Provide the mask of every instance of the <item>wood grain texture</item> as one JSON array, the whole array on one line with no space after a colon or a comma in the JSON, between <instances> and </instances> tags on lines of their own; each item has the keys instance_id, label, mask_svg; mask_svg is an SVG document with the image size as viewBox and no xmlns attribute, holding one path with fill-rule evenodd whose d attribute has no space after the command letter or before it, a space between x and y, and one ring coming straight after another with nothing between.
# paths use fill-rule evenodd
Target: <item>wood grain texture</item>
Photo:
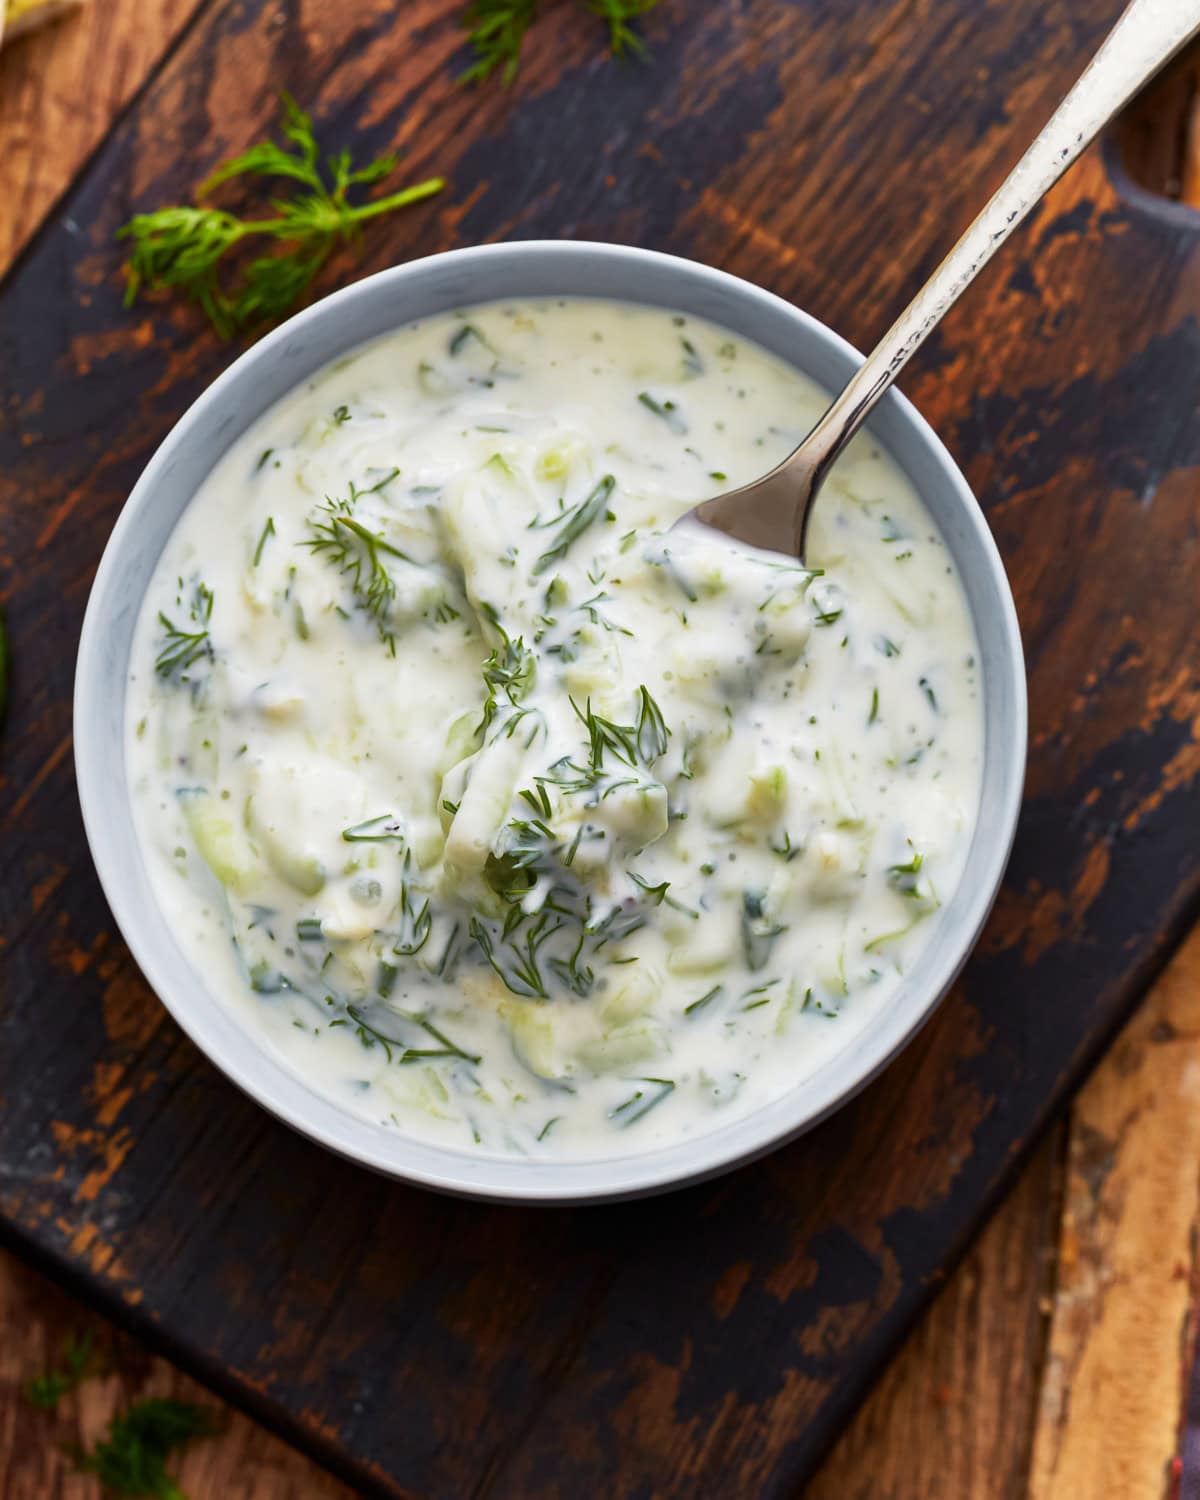
<instances>
[{"instance_id":1,"label":"wood grain texture","mask_svg":"<svg viewBox=\"0 0 1200 1500\"><path fill-rule=\"evenodd\" d=\"M8 1500L99 1500L98 1481L74 1473L65 1451L93 1443L116 1412L143 1397L168 1395L213 1405L212 1394L5 1252L0 1252L0 1492ZM0 203L20 205L17 212L0 216L0 276L6 270L117 114L145 79L194 6L175 0L115 0L92 10L100 24L64 31L36 46L31 41L8 52L0 63ZM228 1406L221 1438L193 1446L175 1469L190 1500L290 1500L299 1494L317 1500L347 1500L349 1491L294 1450ZM65 1339L90 1331L105 1377L64 1401L53 1415L35 1411L22 1395L28 1381L58 1363Z\"/></svg>"},{"instance_id":2,"label":"wood grain texture","mask_svg":"<svg viewBox=\"0 0 1200 1500\"><path fill-rule=\"evenodd\" d=\"M1038 1153L973 1250L936 1300L807 1493L815 1500L886 1494L894 1500L961 1500L979 1495L986 1476L987 1500L1020 1493L1027 1465L1026 1427L1042 1323L1038 1308L1044 1249L1051 1240L1057 1158L1064 1135L1059 1129ZM0 1492L12 1500L95 1500L98 1482L73 1474L65 1450L91 1443L115 1411L149 1394L213 1402L211 1394L4 1252L0 1254ZM229 1407L221 1437L192 1447L179 1474L190 1500L277 1500L299 1495L320 1500L349 1494L308 1460ZM27 1382L56 1361L65 1341L86 1329L97 1339L98 1362L113 1373L104 1383L63 1401L55 1416L33 1414L22 1395ZM39 55L38 116L28 131L36 140L52 129L54 95L69 90L73 59L54 47ZM60 154L39 164L50 200L65 187L76 163ZM175 0L142 0L137 23L165 35ZM93 38L102 76L111 69L116 35L110 26ZM1023 1394L1014 1402L1005 1376L1011 1368ZM11 224L10 232L33 233L36 223ZM0 123L0 162L8 159ZM907 1459L914 1451L923 1458L914 1466Z\"/></svg>"},{"instance_id":3,"label":"wood grain texture","mask_svg":"<svg viewBox=\"0 0 1200 1500\"><path fill-rule=\"evenodd\" d=\"M1200 1268L1200 931L1197 925L1072 1104L1069 1122L1056 1126L805 1491L805 1500L1163 1500L1173 1493L1197 1338Z\"/></svg>"},{"instance_id":4,"label":"wood grain texture","mask_svg":"<svg viewBox=\"0 0 1200 1500\"><path fill-rule=\"evenodd\" d=\"M1108 0L874 0L849 12L824 0L728 0L656 13L653 67L616 69L595 59L588 18L553 7L535 32L520 94L454 89L460 42L452 0L346 7L329 0L227 0L213 7L70 195L67 221L50 229L0 293L0 351L11 393L0 413L0 571L18 657L0 797L7 864L0 890L0 1208L9 1233L272 1421L383 1494L436 1496L691 1495L702 1480L714 1492L788 1495L802 1482L1039 1130L1125 1013L1197 904L1197 742L1196 499L1200 244L1195 228L1119 199L1096 152L1040 210L922 354L905 385L967 465L1011 569L1029 655L1033 725L1028 797L1009 877L986 937L951 1000L885 1076L812 1136L721 1182L650 1203L556 1215L442 1202L337 1163L265 1118L200 1059L152 999L115 935L84 854L70 779L69 675L79 619L103 536L155 441L230 356L177 304L123 314L111 233L132 207L176 198L222 156L262 135L281 84L312 104L331 140L407 149L410 173L448 172L453 192L367 238L364 269L457 242L545 234L619 238L712 259L800 302L861 344L871 341L1042 121L1119 7Z\"/></svg>"},{"instance_id":5,"label":"wood grain texture","mask_svg":"<svg viewBox=\"0 0 1200 1500\"><path fill-rule=\"evenodd\" d=\"M1067 1500L1118 1493L1125 1500L1158 1500L1166 1493L1179 1439L1196 1342L1195 1314L1200 1280L1200 929L1195 930L1080 1097L1073 1114L1053 1316L1029 1493L1031 1500Z\"/></svg>"},{"instance_id":6,"label":"wood grain texture","mask_svg":"<svg viewBox=\"0 0 1200 1500\"><path fill-rule=\"evenodd\" d=\"M116 1414L143 1398L167 1396L213 1406L210 1392L150 1354L135 1340L88 1314L71 1298L8 1255L0 1260L0 1414L0 1492L6 1500L102 1500L97 1480L76 1472L68 1453L96 1442ZM170 1466L188 1500L349 1500L352 1493L290 1448L243 1417L228 1412L226 1430L217 1438L194 1443ZM60 1365L64 1338L91 1333L95 1375L51 1413L33 1408L21 1394L30 1378Z\"/></svg>"},{"instance_id":7,"label":"wood grain texture","mask_svg":"<svg viewBox=\"0 0 1200 1500\"><path fill-rule=\"evenodd\" d=\"M1121 1497L1161 1496L1174 1453L1198 1291L1194 1260L1200 1201L1195 1182L1192 1112L1196 1050L1200 996L1199 926L1101 1063L1071 1110L1073 1189L1086 1205L1087 1233L1078 1231L1078 1202L1063 1204L1062 1180L1068 1125L1056 1125L805 1491L807 1500L1099 1500L1122 1474ZM0 1258L0 1493L14 1500L94 1500L91 1482L74 1476L56 1446L90 1441L117 1408L147 1393L210 1401L210 1395L127 1337L104 1331L93 1314L6 1255ZM224 1436L192 1448L182 1476L191 1500L282 1500L285 1496L339 1497L348 1493L296 1453L233 1412ZM58 1418L34 1417L20 1395L24 1383L54 1362L65 1338L86 1328L98 1331L100 1362L117 1377L63 1405ZM1112 1193L1113 1164L1128 1168L1140 1160L1161 1180L1164 1160L1182 1191L1168 1202L1169 1235L1136 1192ZM1096 1149L1098 1113L1120 1120L1119 1163ZM1084 1362L1115 1364L1119 1378L1072 1381L1072 1370ZM1036 1427L1040 1454L1032 1491L1028 1477ZM1054 1310L1055 1357L1044 1359ZM1123 1338L1131 1316L1142 1336ZM1181 1209L1192 1216L1180 1234Z\"/></svg>"},{"instance_id":8,"label":"wood grain texture","mask_svg":"<svg viewBox=\"0 0 1200 1500\"><path fill-rule=\"evenodd\" d=\"M49 29L20 37L10 33L0 60L0 216L0 274L5 269L102 138L109 127L202 0L102 0L66 17Z\"/></svg>"},{"instance_id":9,"label":"wood grain texture","mask_svg":"<svg viewBox=\"0 0 1200 1500\"><path fill-rule=\"evenodd\" d=\"M804 1492L804 1500L1025 1500L1040 1393L1062 1197L1062 1164L1068 1130L1062 1121L1051 1130L1010 1193L947 1282ZM1086 1500L1084 1491L1076 1491L1071 1500Z\"/></svg>"},{"instance_id":10,"label":"wood grain texture","mask_svg":"<svg viewBox=\"0 0 1200 1500\"><path fill-rule=\"evenodd\" d=\"M1200 46L1187 48L1144 89L1118 119L1111 132L1112 154L1132 183L1151 194L1170 200L1177 200L1194 209L1200 207Z\"/></svg>"}]
</instances>

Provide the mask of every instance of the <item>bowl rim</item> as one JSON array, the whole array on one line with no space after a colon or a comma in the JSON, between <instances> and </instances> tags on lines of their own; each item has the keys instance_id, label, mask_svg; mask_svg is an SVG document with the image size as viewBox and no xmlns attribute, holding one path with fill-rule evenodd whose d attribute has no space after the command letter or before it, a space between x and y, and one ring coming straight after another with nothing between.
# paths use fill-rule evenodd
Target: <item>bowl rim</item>
<instances>
[{"instance_id":1,"label":"bowl rim","mask_svg":"<svg viewBox=\"0 0 1200 1500\"><path fill-rule=\"evenodd\" d=\"M1012 847L1022 797L1027 741L1027 699L1024 660L1017 616L1003 562L981 508L953 458L915 407L895 387L883 398L940 470L990 578L1002 627L998 664L1011 707L1006 744L998 748L1012 768L999 805L988 803L991 841L983 875L920 1002L895 1003L856 1037L859 1061L848 1078L831 1087L836 1061L854 1048L835 1054L802 1084L720 1128L625 1156L537 1162L439 1145L380 1127L343 1109L308 1083L235 1016L234 1045L225 1045L182 989L197 976L178 948L150 938L146 914L120 876L118 851L103 837L101 810L115 789L102 775L93 743L101 738L98 696L115 671L104 669L107 607L115 598L124 555L141 515L151 506L181 444L205 424L230 391L253 381L253 371L279 351L284 342L363 301L381 300L451 261L466 271L473 263L603 257L628 266L632 279L640 265L757 306L844 360L862 362L859 351L817 319L755 283L691 259L636 247L583 240L528 240L447 250L380 271L312 303L247 349L193 401L163 439L125 500L102 554L90 591L77 656L73 708L76 781L87 842L105 897L125 942L151 988L181 1028L223 1075L279 1120L334 1153L388 1177L457 1196L530 1205L595 1203L644 1196L706 1180L763 1156L819 1124L875 1078L933 1015L957 978L993 906ZM133 849L140 860L123 746L120 800L127 812ZM395 317L379 330L379 336L403 327L407 319ZM120 692L123 706L129 662L122 654ZM214 464L230 445L218 432ZM255 421L274 405L274 398L255 410ZM209 999L210 1011L234 1009ZM654 298L642 305L669 307ZM311 374L336 355L313 364Z\"/></svg>"}]
</instances>

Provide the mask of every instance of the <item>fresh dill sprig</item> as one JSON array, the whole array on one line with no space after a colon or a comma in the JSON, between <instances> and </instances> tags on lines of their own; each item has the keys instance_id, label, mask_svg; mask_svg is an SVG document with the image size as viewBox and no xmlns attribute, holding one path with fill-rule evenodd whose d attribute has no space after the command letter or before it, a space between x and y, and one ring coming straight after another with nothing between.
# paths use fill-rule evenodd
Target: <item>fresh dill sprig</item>
<instances>
[{"instance_id":1,"label":"fresh dill sprig","mask_svg":"<svg viewBox=\"0 0 1200 1500\"><path fill-rule=\"evenodd\" d=\"M554 544L539 556L533 568L534 575L539 576L564 556L572 545L607 509L609 499L615 486L615 477L606 474L581 502L555 517L554 525L558 527Z\"/></svg>"},{"instance_id":2,"label":"fresh dill sprig","mask_svg":"<svg viewBox=\"0 0 1200 1500\"><path fill-rule=\"evenodd\" d=\"M183 1493L166 1470L166 1458L195 1438L215 1436L222 1428L221 1416L214 1409L165 1397L141 1401L110 1423L106 1435L91 1451L77 1455L80 1471L94 1474L109 1494L130 1497L149 1497L153 1500L184 1500Z\"/></svg>"},{"instance_id":3,"label":"fresh dill sprig","mask_svg":"<svg viewBox=\"0 0 1200 1500\"><path fill-rule=\"evenodd\" d=\"M189 630L177 626L163 611L157 616L164 632L161 646L155 660L155 671L162 677L186 680L184 674L202 659L211 660L214 654L210 634L210 625L214 595L202 582L196 585L189 609L189 621L196 628Z\"/></svg>"},{"instance_id":4,"label":"fresh dill sprig","mask_svg":"<svg viewBox=\"0 0 1200 1500\"><path fill-rule=\"evenodd\" d=\"M585 6L607 24L610 50L615 57L622 58L631 55L641 57L646 55L646 45L642 37L630 24L655 8L660 0L584 0Z\"/></svg>"},{"instance_id":5,"label":"fresh dill sprig","mask_svg":"<svg viewBox=\"0 0 1200 1500\"><path fill-rule=\"evenodd\" d=\"M328 551L333 562L351 577L353 589L369 612L381 618L385 616L395 595L395 583L381 559L384 555L411 562L407 554L391 545L380 533L374 532L349 515L338 511L338 502L331 502L322 508L330 515L329 521L309 523L315 535L305 543L315 551Z\"/></svg>"},{"instance_id":6,"label":"fresh dill sprig","mask_svg":"<svg viewBox=\"0 0 1200 1500\"><path fill-rule=\"evenodd\" d=\"M534 778L537 791L519 793L538 811L537 797L544 799L546 786L553 786L565 795L590 794L590 806L602 801L622 787L640 784L641 775L614 774L606 762L609 755L630 771L638 772L639 764L648 767L665 752L671 732L657 703L643 684L637 693L638 719L636 724L620 724L595 713L589 700L582 709L572 698L571 707L587 733L588 754L586 766L570 756L564 756L550 766L546 774Z\"/></svg>"},{"instance_id":7,"label":"fresh dill sprig","mask_svg":"<svg viewBox=\"0 0 1200 1500\"><path fill-rule=\"evenodd\" d=\"M404 856L401 892L400 926L393 949L394 954L403 957L412 957L421 952L430 937L432 929L432 918L428 896L419 904L413 894L412 877L412 858L410 850L406 850Z\"/></svg>"},{"instance_id":8,"label":"fresh dill sprig","mask_svg":"<svg viewBox=\"0 0 1200 1500\"><path fill-rule=\"evenodd\" d=\"M542 818L527 819L515 818L505 825L503 850L490 854L485 867L485 877L489 885L509 908L505 924L507 937L523 915L521 904L535 884L539 874L555 875L555 864L562 846L553 831Z\"/></svg>"},{"instance_id":9,"label":"fresh dill sprig","mask_svg":"<svg viewBox=\"0 0 1200 1500\"><path fill-rule=\"evenodd\" d=\"M522 698L533 687L536 671L536 656L524 645L523 638L511 639L499 624L492 623L501 636L500 644L496 646L482 668L482 675L488 691L481 721L476 732L481 735L485 734L505 702L512 709L518 709Z\"/></svg>"},{"instance_id":10,"label":"fresh dill sprig","mask_svg":"<svg viewBox=\"0 0 1200 1500\"><path fill-rule=\"evenodd\" d=\"M210 636L207 627L193 633L181 630L161 611L158 617L164 631L163 643L156 658L156 670L160 676L167 677L183 673L201 659L211 656Z\"/></svg>"},{"instance_id":11,"label":"fresh dill sprig","mask_svg":"<svg viewBox=\"0 0 1200 1500\"><path fill-rule=\"evenodd\" d=\"M489 964L511 992L523 998L546 1000L549 995L539 965L539 950L548 938L559 932L564 924L544 910L532 922L523 925L515 942L513 938L518 924L506 925L505 940L498 949L487 927L476 917L470 918L469 931ZM517 913L519 922L520 907L514 904L511 910Z\"/></svg>"},{"instance_id":12,"label":"fresh dill sprig","mask_svg":"<svg viewBox=\"0 0 1200 1500\"><path fill-rule=\"evenodd\" d=\"M394 654L395 636L389 625L392 604L396 595L396 583L383 558L389 556L411 564L412 558L355 519L354 512L358 502L364 496L377 493L398 477L399 469L393 469L371 487L361 489L352 481L347 498L327 497L319 509L322 519L309 519L307 524L313 535L300 543L323 556L347 578L358 603L375 620L381 639Z\"/></svg>"},{"instance_id":13,"label":"fresh dill sprig","mask_svg":"<svg viewBox=\"0 0 1200 1500\"><path fill-rule=\"evenodd\" d=\"M667 895L667 883L657 887L629 871L640 896L597 908L571 869L582 841L605 837L603 829L584 820L575 822L574 837L562 836L554 829L555 793L562 797L584 795L588 807L596 806L620 788L648 785L644 769L665 753L671 733L655 700L643 685L636 696L637 723L621 725L571 701L587 739L586 763L565 755L515 793L531 815L510 817L486 862L483 877L506 909L502 923L472 917L469 932L483 957L511 992L525 999L548 999L551 976L577 996L587 996L595 985L595 973L585 959L607 943L620 941L645 923L645 906L664 903L695 918L698 914ZM504 637L484 674L504 692L521 674L521 644ZM534 911L525 907L536 887L541 893ZM572 947L550 941L565 932Z\"/></svg>"},{"instance_id":14,"label":"fresh dill sprig","mask_svg":"<svg viewBox=\"0 0 1200 1500\"><path fill-rule=\"evenodd\" d=\"M456 1044L422 1014L407 1012L397 1012L401 1019L423 1030L437 1045L433 1047L411 1047L397 1038L380 1031L366 1019L361 1010L353 1005L347 1005L347 1013L356 1028L356 1033L365 1047L381 1045L388 1060L402 1066L442 1058L455 1058L476 1065L483 1059L478 1055L470 1054Z\"/></svg>"},{"instance_id":15,"label":"fresh dill sprig","mask_svg":"<svg viewBox=\"0 0 1200 1500\"><path fill-rule=\"evenodd\" d=\"M630 725L620 725L594 712L589 699L582 710L572 697L570 704L574 712L587 731L588 739L589 765L592 772L598 772L603 769L606 755L610 753L630 767L635 766L637 755L637 727Z\"/></svg>"},{"instance_id":16,"label":"fresh dill sprig","mask_svg":"<svg viewBox=\"0 0 1200 1500\"><path fill-rule=\"evenodd\" d=\"M548 966L570 992L585 999L591 992L596 982L595 972L590 966L580 963L587 936L586 931L581 931L574 949L566 959L551 956L547 961Z\"/></svg>"},{"instance_id":17,"label":"fresh dill sprig","mask_svg":"<svg viewBox=\"0 0 1200 1500\"><path fill-rule=\"evenodd\" d=\"M117 234L132 245L126 269L125 305L130 307L143 289L176 288L202 307L219 335L227 339L249 326L278 319L302 296L338 242L353 240L363 222L435 195L445 186L442 178L431 179L358 206L347 201L350 188L375 185L394 170L396 158L390 155L356 168L347 149L327 156L322 166L310 116L286 93L281 96L283 147L268 139L220 166L196 191L196 202L135 215ZM222 184L242 177L288 179L294 186L270 200L273 216L247 220L201 201ZM277 252L238 262L230 272L227 256L246 241L257 239L278 246Z\"/></svg>"},{"instance_id":18,"label":"fresh dill sprig","mask_svg":"<svg viewBox=\"0 0 1200 1500\"><path fill-rule=\"evenodd\" d=\"M666 752L671 732L658 705L643 684L638 693L639 713L636 734L636 745L639 756L644 763L651 764Z\"/></svg>"},{"instance_id":19,"label":"fresh dill sprig","mask_svg":"<svg viewBox=\"0 0 1200 1500\"><path fill-rule=\"evenodd\" d=\"M480 82L499 69L506 87L516 76L524 37L538 14L539 0L471 0L463 15L463 23L477 59L463 75L463 82ZM661 0L580 0L585 9L605 23L609 50L616 59L646 56L646 44L633 23L658 6Z\"/></svg>"},{"instance_id":20,"label":"fresh dill sprig","mask_svg":"<svg viewBox=\"0 0 1200 1500\"><path fill-rule=\"evenodd\" d=\"M638 690L636 699L638 715L636 724L622 725L596 714L592 709L590 699L582 710L573 699L569 700L574 712L587 731L590 769L593 773L603 771L606 754L610 753L627 766L636 767L639 762L649 766L666 752L671 732L657 703L643 684Z\"/></svg>"},{"instance_id":21,"label":"fresh dill sprig","mask_svg":"<svg viewBox=\"0 0 1200 1500\"><path fill-rule=\"evenodd\" d=\"M461 75L464 83L482 82L499 67L505 86L512 82L518 69L520 53L525 34L535 19L539 0L472 0L463 15L463 25L468 31L468 39L476 55L476 61Z\"/></svg>"}]
</instances>

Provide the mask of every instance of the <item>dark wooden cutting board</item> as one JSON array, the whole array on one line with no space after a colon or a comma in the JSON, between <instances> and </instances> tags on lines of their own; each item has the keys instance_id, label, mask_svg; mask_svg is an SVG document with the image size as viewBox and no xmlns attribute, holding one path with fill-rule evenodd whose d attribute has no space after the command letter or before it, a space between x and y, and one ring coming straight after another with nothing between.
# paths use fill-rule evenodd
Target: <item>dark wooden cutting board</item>
<instances>
[{"instance_id":1,"label":"dark wooden cutting board","mask_svg":"<svg viewBox=\"0 0 1200 1500\"><path fill-rule=\"evenodd\" d=\"M113 230L134 209L177 200L221 158L265 132L281 85L312 106L329 141L407 150L406 171L452 178L444 198L369 230L360 269L479 239L562 236L621 240L708 259L797 301L862 346L875 338L1047 115L1119 9L1118 0L669 0L652 20L653 64L618 67L599 60L593 20L553 5L532 34L518 88L457 89L459 0L210 0L0 290L0 578L15 658L9 719L0 746L0 1232L365 1487L421 1498L792 1495L1000 1191L1015 1163L1084 1072L1195 911L1200 887L1200 325L1200 219L1130 193L1094 149L931 340L903 384L947 441L982 498L1013 580L1030 666L1032 738L1026 805L1006 886L982 944L951 998L906 1054L848 1108L798 1144L716 1183L636 1205L569 1211L484 1208L381 1181L323 1153L262 1114L197 1054L149 993L114 930L84 847L71 770L70 694L74 652L90 579L120 504L157 441L232 355L181 305L122 311ZM357 273L348 257L326 279Z\"/></svg>"}]
</instances>

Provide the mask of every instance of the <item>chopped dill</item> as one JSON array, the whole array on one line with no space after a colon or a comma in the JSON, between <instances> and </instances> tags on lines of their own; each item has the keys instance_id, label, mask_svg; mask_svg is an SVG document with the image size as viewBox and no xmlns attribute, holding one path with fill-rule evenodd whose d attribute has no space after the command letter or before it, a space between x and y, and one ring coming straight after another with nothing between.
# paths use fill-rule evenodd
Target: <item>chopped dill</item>
<instances>
[{"instance_id":1,"label":"chopped dill","mask_svg":"<svg viewBox=\"0 0 1200 1500\"><path fill-rule=\"evenodd\" d=\"M443 1058L454 1058L477 1065L483 1060L480 1056L468 1053L451 1040L424 1015L410 1012L394 1012L404 1021L423 1030L437 1045L433 1047L411 1047L399 1039L383 1032L369 1022L358 1007L349 1004L347 1013L362 1044L369 1049L377 1045L381 1046L389 1062L405 1065Z\"/></svg>"},{"instance_id":2,"label":"chopped dill","mask_svg":"<svg viewBox=\"0 0 1200 1500\"><path fill-rule=\"evenodd\" d=\"M214 595L201 581L196 585L189 609L189 622L198 628L190 631L176 626L164 612L159 611L158 618L164 632L162 643L154 662L157 674L168 679L186 680L188 670L202 660L212 660L213 654L210 633L210 625Z\"/></svg>"},{"instance_id":3,"label":"chopped dill","mask_svg":"<svg viewBox=\"0 0 1200 1500\"><path fill-rule=\"evenodd\" d=\"M793 844L789 832L785 830L779 840L769 839L767 847L774 853L780 856L786 863L790 863L803 852L803 845Z\"/></svg>"},{"instance_id":4,"label":"chopped dill","mask_svg":"<svg viewBox=\"0 0 1200 1500\"><path fill-rule=\"evenodd\" d=\"M608 1111L608 1118L623 1127L636 1123L670 1095L676 1086L673 1080L647 1077L634 1082L647 1085L647 1089L639 1088L626 1100Z\"/></svg>"},{"instance_id":5,"label":"chopped dill","mask_svg":"<svg viewBox=\"0 0 1200 1500\"><path fill-rule=\"evenodd\" d=\"M754 889L746 889L743 894L741 930L745 957L748 968L753 972L761 970L767 963L775 941L787 928L774 920L766 912L766 892Z\"/></svg>"},{"instance_id":6,"label":"chopped dill","mask_svg":"<svg viewBox=\"0 0 1200 1500\"><path fill-rule=\"evenodd\" d=\"M584 500L555 517L553 524L560 527L554 545L540 555L533 568L534 575L539 576L564 556L572 545L607 509L608 501L615 486L615 476L605 475Z\"/></svg>"},{"instance_id":7,"label":"chopped dill","mask_svg":"<svg viewBox=\"0 0 1200 1500\"><path fill-rule=\"evenodd\" d=\"M404 842L405 836L402 823L391 813L386 813L364 821L343 830L342 839L347 843L396 841Z\"/></svg>"},{"instance_id":8,"label":"chopped dill","mask_svg":"<svg viewBox=\"0 0 1200 1500\"><path fill-rule=\"evenodd\" d=\"M323 556L346 577L360 607L375 620L380 637L394 654L395 636L390 624L392 606L396 596L396 583L384 558L393 558L414 566L411 557L387 541L383 534L372 531L354 517L355 507L363 497L380 492L399 475L400 469L394 468L372 486L361 489L352 481L346 498L328 497L318 509L321 519L309 518L307 523L312 535L300 544Z\"/></svg>"},{"instance_id":9,"label":"chopped dill","mask_svg":"<svg viewBox=\"0 0 1200 1500\"><path fill-rule=\"evenodd\" d=\"M472 324L467 323L462 325L452 336L448 345L448 352L451 357L457 358L471 342L475 342L485 349L494 352L486 337Z\"/></svg>"},{"instance_id":10,"label":"chopped dill","mask_svg":"<svg viewBox=\"0 0 1200 1500\"><path fill-rule=\"evenodd\" d=\"M276 534L273 517L268 517L257 544L253 556L253 566L257 567L260 563L263 551L268 539Z\"/></svg>"},{"instance_id":11,"label":"chopped dill","mask_svg":"<svg viewBox=\"0 0 1200 1500\"><path fill-rule=\"evenodd\" d=\"M684 1014L690 1016L698 1013L724 994L724 986L718 983L698 999L685 1006Z\"/></svg>"},{"instance_id":12,"label":"chopped dill","mask_svg":"<svg viewBox=\"0 0 1200 1500\"><path fill-rule=\"evenodd\" d=\"M637 399L643 406L662 421L673 434L686 435L688 431L688 424L680 412L675 402L669 399L660 402L649 393L644 391L639 393Z\"/></svg>"},{"instance_id":13,"label":"chopped dill","mask_svg":"<svg viewBox=\"0 0 1200 1500\"><path fill-rule=\"evenodd\" d=\"M500 644L496 646L482 668L482 675L488 692L477 734L484 735L505 706L512 711L518 711L521 700L533 687L536 671L536 658L534 653L525 646L522 638L511 639L497 622L492 623L501 636ZM514 721L511 712L506 719L510 725Z\"/></svg>"}]
</instances>

